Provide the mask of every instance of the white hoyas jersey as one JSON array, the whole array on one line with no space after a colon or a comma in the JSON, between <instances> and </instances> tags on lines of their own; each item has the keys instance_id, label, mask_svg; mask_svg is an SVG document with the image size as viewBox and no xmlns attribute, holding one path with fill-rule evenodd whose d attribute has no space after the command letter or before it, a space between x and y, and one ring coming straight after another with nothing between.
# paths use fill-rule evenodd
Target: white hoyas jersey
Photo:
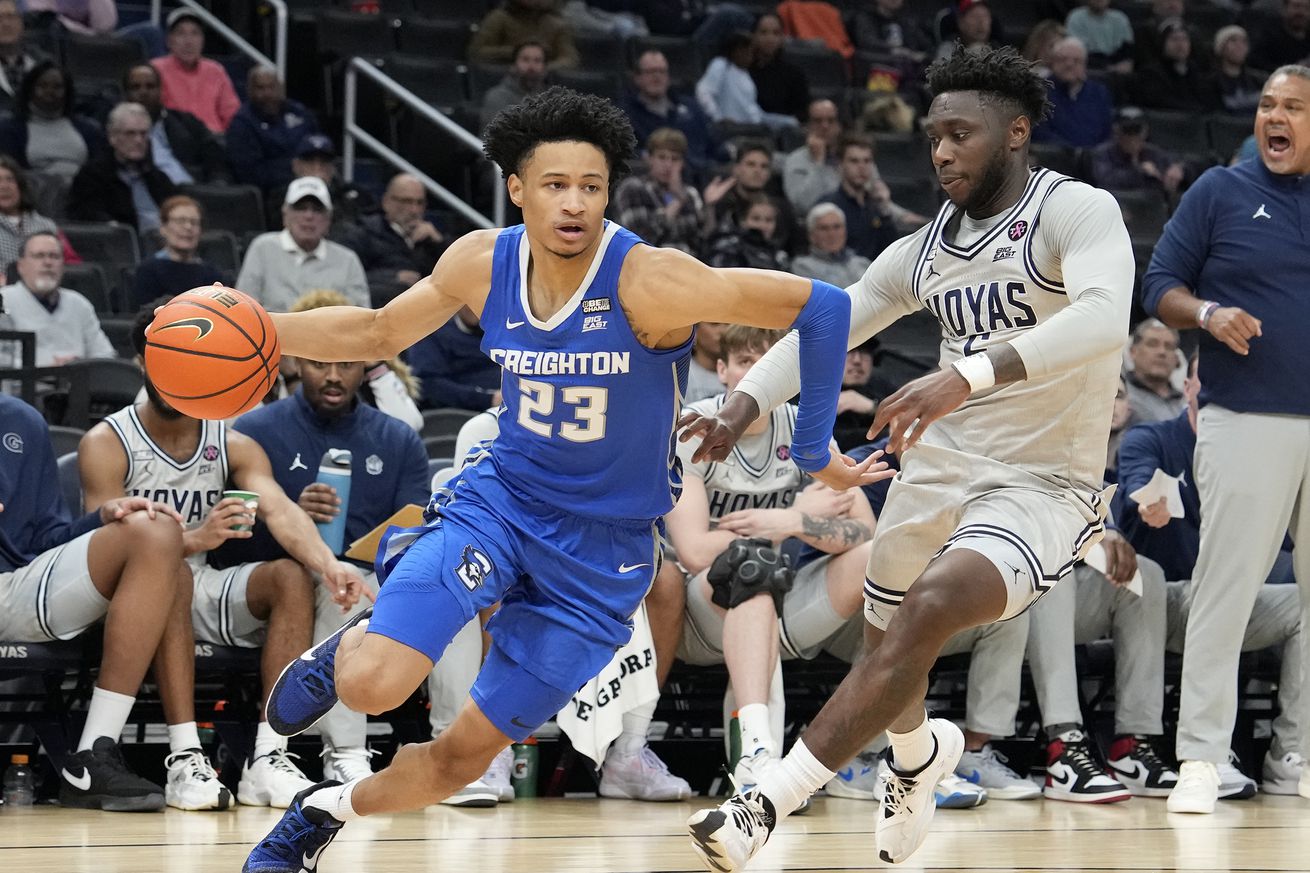
<instances>
[{"instance_id":1,"label":"white hoyas jersey","mask_svg":"<svg viewBox=\"0 0 1310 873\"><path fill-rule=\"evenodd\" d=\"M717 519L737 510L756 508L789 508L807 477L791 460L791 447L797 411L793 404L783 404L772 411L768 429L761 433L740 438L727 461L691 463L698 442L678 443L678 450L683 462L684 476L697 476L703 479L709 503L709 518ZM722 394L687 405L686 410L712 416L722 405L726 395Z\"/></svg>"},{"instance_id":2,"label":"white hoyas jersey","mask_svg":"<svg viewBox=\"0 0 1310 873\"><path fill-rule=\"evenodd\" d=\"M127 456L127 469L123 484L127 496L140 496L177 509L188 531L198 527L221 497L228 478L228 462L226 448L226 425L222 422L202 421L200 438L194 453L188 460L178 462L153 442L138 417L134 406L129 406L105 418L122 443Z\"/></svg>"},{"instance_id":3,"label":"white hoyas jersey","mask_svg":"<svg viewBox=\"0 0 1310 873\"><path fill-rule=\"evenodd\" d=\"M932 223L905 241L916 252L909 285L915 299L937 317L942 327L941 366L946 367L963 357L1006 342L1049 319L1071 304L1064 290L1059 243L1041 232L1042 208L1052 196L1082 198L1098 196L1101 192L1050 170L1035 169L1020 200L988 230L966 245L956 245L963 215L951 202L944 205ZM923 442L988 457L1061 482L1099 487L1103 474L1108 427L1119 370L1118 352L1064 373L1023 381L977 394L925 432Z\"/></svg>"}]
</instances>

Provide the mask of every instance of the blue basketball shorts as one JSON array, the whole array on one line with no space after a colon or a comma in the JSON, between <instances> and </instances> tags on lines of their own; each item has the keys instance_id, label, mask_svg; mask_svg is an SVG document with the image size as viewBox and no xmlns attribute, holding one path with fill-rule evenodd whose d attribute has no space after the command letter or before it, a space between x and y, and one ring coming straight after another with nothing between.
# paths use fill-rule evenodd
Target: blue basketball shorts
<instances>
[{"instance_id":1,"label":"blue basketball shorts","mask_svg":"<svg viewBox=\"0 0 1310 873\"><path fill-rule=\"evenodd\" d=\"M563 708L580 687L596 675L631 636L633 615L652 584L659 562L659 529L656 521L610 522L585 517L533 500L507 488L494 471L494 463L486 462L464 472L453 484L452 495L437 507L437 516L425 527L390 532L383 543L379 563L384 579L367 632L386 636L438 660L453 636L484 607L502 603L488 626L494 645L470 693L485 715L511 739L521 740Z\"/></svg>"}]
</instances>

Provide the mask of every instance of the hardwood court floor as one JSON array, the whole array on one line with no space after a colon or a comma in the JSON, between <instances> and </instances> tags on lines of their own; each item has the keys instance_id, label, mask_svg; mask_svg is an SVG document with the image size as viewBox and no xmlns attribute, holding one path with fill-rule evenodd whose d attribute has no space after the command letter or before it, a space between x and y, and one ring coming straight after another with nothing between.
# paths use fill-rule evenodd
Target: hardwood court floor
<instances>
[{"instance_id":1,"label":"hardwood court floor","mask_svg":"<svg viewBox=\"0 0 1310 873\"><path fill-rule=\"evenodd\" d=\"M925 847L900 870L999 871L1238 871L1310 871L1310 800L1261 796L1249 801L1221 803L1211 816L1169 816L1162 800L1139 799L1104 807L1044 801L991 802L975 810L940 812ZM490 810L460 810L437 806L419 813L362 820L349 825L322 857L320 873L498 873L502 871L581 873L627 873L701 870L681 825L687 814L707 801L702 797L694 804L656 804L590 799L525 800ZM221 813L109 814L47 808L0 813L0 872L18 873L238 873L252 842L262 837L278 817L272 810L247 808ZM750 867L754 871L852 871L884 868L873 851L873 803L819 798L811 815L787 820Z\"/></svg>"}]
</instances>

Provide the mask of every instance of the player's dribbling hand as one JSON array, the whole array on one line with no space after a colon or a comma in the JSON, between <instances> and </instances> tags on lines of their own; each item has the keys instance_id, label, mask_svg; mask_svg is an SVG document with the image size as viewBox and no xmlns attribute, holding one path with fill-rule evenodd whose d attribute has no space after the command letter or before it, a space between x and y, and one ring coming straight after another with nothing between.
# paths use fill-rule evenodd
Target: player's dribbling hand
<instances>
[{"instance_id":1,"label":"player's dribbling hand","mask_svg":"<svg viewBox=\"0 0 1310 873\"><path fill-rule=\"evenodd\" d=\"M123 519L136 512L144 511L151 520L158 515L162 514L172 518L180 524L184 523L181 515L172 507L151 501L143 497L135 496L128 496L109 500L99 508L99 513L102 524L107 525Z\"/></svg>"},{"instance_id":2,"label":"player's dribbling hand","mask_svg":"<svg viewBox=\"0 0 1310 873\"><path fill-rule=\"evenodd\" d=\"M1162 497L1157 501L1150 504L1138 504L1138 510L1142 521L1150 527L1158 529L1166 526L1172 520L1166 504L1166 498Z\"/></svg>"},{"instance_id":3,"label":"player's dribbling hand","mask_svg":"<svg viewBox=\"0 0 1310 873\"><path fill-rule=\"evenodd\" d=\"M335 603L340 606L343 614L347 612L363 597L375 603L375 597L372 591L364 582L358 570L351 565L340 561L333 561L322 574L322 584L326 587Z\"/></svg>"},{"instance_id":4,"label":"player's dribbling hand","mask_svg":"<svg viewBox=\"0 0 1310 873\"><path fill-rule=\"evenodd\" d=\"M1237 354L1245 356L1249 353L1251 338L1262 336L1262 322L1239 307L1220 307L1212 313L1205 330Z\"/></svg>"},{"instance_id":5,"label":"player's dribbling hand","mask_svg":"<svg viewBox=\"0 0 1310 873\"><path fill-rule=\"evenodd\" d=\"M875 452L862 461L858 462L847 456L831 450L828 464L822 469L811 474L814 479L837 491L842 491L857 486L869 485L894 476L896 471L890 468L887 463L881 460L884 453L880 451Z\"/></svg>"},{"instance_id":6,"label":"player's dribbling hand","mask_svg":"<svg viewBox=\"0 0 1310 873\"><path fill-rule=\"evenodd\" d=\"M718 411L713 416L704 416L693 411L685 413L678 421L681 442L687 442L697 435L701 436L701 443L693 455L692 462L697 463L707 460L715 462L724 461L740 437L760 413L755 399L743 392L734 391L730 393Z\"/></svg>"},{"instance_id":7,"label":"player's dribbling hand","mask_svg":"<svg viewBox=\"0 0 1310 873\"><path fill-rule=\"evenodd\" d=\"M906 450L914 446L929 425L957 408L970 396L969 383L954 369L948 367L909 382L883 401L878 407L867 437L872 440L885 428L889 428L888 454L900 455Z\"/></svg>"},{"instance_id":8,"label":"player's dribbling hand","mask_svg":"<svg viewBox=\"0 0 1310 873\"><path fill-rule=\"evenodd\" d=\"M306 486L299 496L298 505L317 523L324 523L331 522L340 512L340 500L335 489L331 486L324 483L315 482Z\"/></svg>"}]
</instances>

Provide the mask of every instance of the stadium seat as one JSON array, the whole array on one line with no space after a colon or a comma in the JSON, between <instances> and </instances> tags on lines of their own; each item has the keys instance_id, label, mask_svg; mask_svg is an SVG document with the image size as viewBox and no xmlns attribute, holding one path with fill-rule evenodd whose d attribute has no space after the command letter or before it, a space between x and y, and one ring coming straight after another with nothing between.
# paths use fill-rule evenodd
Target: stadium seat
<instances>
[{"instance_id":1,"label":"stadium seat","mask_svg":"<svg viewBox=\"0 0 1310 873\"><path fill-rule=\"evenodd\" d=\"M206 227L211 230L227 230L240 239L261 233L266 229L263 199L259 188L249 185L197 185L186 186L184 193L199 201L203 209Z\"/></svg>"},{"instance_id":2,"label":"stadium seat","mask_svg":"<svg viewBox=\"0 0 1310 873\"><path fill-rule=\"evenodd\" d=\"M131 361L117 358L96 358L76 360L64 365L63 372L71 380L82 380L86 385L87 409L74 409L71 401L68 415L62 423L69 426L87 428L104 417L134 402L143 386L143 376L139 367ZM70 390L70 398L77 396L79 392Z\"/></svg>"},{"instance_id":3,"label":"stadium seat","mask_svg":"<svg viewBox=\"0 0 1310 873\"><path fill-rule=\"evenodd\" d=\"M79 91L86 91L89 83L97 81L116 81L123 71L147 60L142 42L134 38L114 36L109 34L85 35L62 28L61 49L64 64L71 74Z\"/></svg>"},{"instance_id":4,"label":"stadium seat","mask_svg":"<svg viewBox=\"0 0 1310 873\"><path fill-rule=\"evenodd\" d=\"M461 63L454 60L414 55L392 54L385 61L381 69L386 74L411 91L421 100L446 112L470 98L466 88L467 68Z\"/></svg>"},{"instance_id":5,"label":"stadium seat","mask_svg":"<svg viewBox=\"0 0 1310 873\"><path fill-rule=\"evenodd\" d=\"M1205 116L1193 113L1156 110L1144 110L1145 119L1149 127L1147 138L1149 142L1167 151L1177 153L1192 153L1209 151L1209 143Z\"/></svg>"},{"instance_id":6,"label":"stadium seat","mask_svg":"<svg viewBox=\"0 0 1310 873\"><path fill-rule=\"evenodd\" d=\"M321 58L325 61L341 61L356 56L380 59L396 50L395 26L397 22L392 16L381 14L357 13L342 9L319 9L316 19L316 45Z\"/></svg>"},{"instance_id":7,"label":"stadium seat","mask_svg":"<svg viewBox=\"0 0 1310 873\"><path fill-rule=\"evenodd\" d=\"M1209 144L1216 157L1225 163L1230 160L1248 136L1253 134L1253 124L1250 117L1215 114L1205 119Z\"/></svg>"},{"instance_id":8,"label":"stadium seat","mask_svg":"<svg viewBox=\"0 0 1310 873\"><path fill-rule=\"evenodd\" d=\"M78 465L77 442L72 440L74 433L80 442L80 436L85 432L78 428L50 426L51 438L56 454L60 489L69 512L76 518L83 513L83 496ZM72 448L65 447L71 442Z\"/></svg>"},{"instance_id":9,"label":"stadium seat","mask_svg":"<svg viewBox=\"0 0 1310 873\"><path fill-rule=\"evenodd\" d=\"M912 178L932 173L930 150L926 140L917 136L906 134L879 133L875 135L875 162L881 175Z\"/></svg>"},{"instance_id":10,"label":"stadium seat","mask_svg":"<svg viewBox=\"0 0 1310 873\"><path fill-rule=\"evenodd\" d=\"M428 58L463 62L467 56L467 48L474 32L469 22L439 18L408 17L403 19L396 33L399 51Z\"/></svg>"},{"instance_id":11,"label":"stadium seat","mask_svg":"<svg viewBox=\"0 0 1310 873\"><path fill-rule=\"evenodd\" d=\"M100 265L93 263L65 265L62 285L83 295L92 303L97 313L104 314L111 314L121 310L120 297L111 286L105 270ZM114 269L115 278L119 275L118 269Z\"/></svg>"},{"instance_id":12,"label":"stadium seat","mask_svg":"<svg viewBox=\"0 0 1310 873\"><path fill-rule=\"evenodd\" d=\"M136 231L130 225L112 222L63 222L60 227L73 247L84 261L107 265L135 265L139 263L140 251Z\"/></svg>"},{"instance_id":13,"label":"stadium seat","mask_svg":"<svg viewBox=\"0 0 1310 873\"><path fill-rule=\"evenodd\" d=\"M613 100L618 98L620 87L619 80L611 73L586 70L556 70L549 73L548 79L551 84L562 85L579 92L609 98Z\"/></svg>"},{"instance_id":14,"label":"stadium seat","mask_svg":"<svg viewBox=\"0 0 1310 873\"><path fill-rule=\"evenodd\" d=\"M616 71L621 71L626 68L627 50L623 40L609 33L593 32L587 33L579 32L574 35L573 40L580 57L580 69L589 71L604 72L611 75Z\"/></svg>"},{"instance_id":15,"label":"stadium seat","mask_svg":"<svg viewBox=\"0 0 1310 873\"><path fill-rule=\"evenodd\" d=\"M1133 240L1156 240L1160 236L1167 218L1167 206L1160 191L1153 190L1144 191L1122 191L1112 192L1119 204L1130 236Z\"/></svg>"},{"instance_id":16,"label":"stadium seat","mask_svg":"<svg viewBox=\"0 0 1310 873\"><path fill-rule=\"evenodd\" d=\"M457 435L464 424L479 413L470 410L447 407L423 410L423 427L420 435L424 437L449 436Z\"/></svg>"},{"instance_id":17,"label":"stadium seat","mask_svg":"<svg viewBox=\"0 0 1310 873\"><path fill-rule=\"evenodd\" d=\"M839 95L849 83L849 71L846 62L839 53L828 48L807 42L792 42L787 43L782 50L782 57L803 70L811 92L829 92L835 89ZM817 96L831 96L826 93Z\"/></svg>"},{"instance_id":18,"label":"stadium seat","mask_svg":"<svg viewBox=\"0 0 1310 873\"><path fill-rule=\"evenodd\" d=\"M428 458L451 458L455 452L456 438L455 434L443 434L432 436L427 436L422 439Z\"/></svg>"},{"instance_id":19,"label":"stadium seat","mask_svg":"<svg viewBox=\"0 0 1310 873\"><path fill-rule=\"evenodd\" d=\"M926 217L935 215L940 205L939 186L935 178L922 175L913 177L883 176L883 180L890 190L892 202Z\"/></svg>"},{"instance_id":20,"label":"stadium seat","mask_svg":"<svg viewBox=\"0 0 1310 873\"><path fill-rule=\"evenodd\" d=\"M117 355L128 360L135 355L131 340L131 333L135 320L131 317L100 317L100 326L112 344Z\"/></svg>"}]
</instances>

